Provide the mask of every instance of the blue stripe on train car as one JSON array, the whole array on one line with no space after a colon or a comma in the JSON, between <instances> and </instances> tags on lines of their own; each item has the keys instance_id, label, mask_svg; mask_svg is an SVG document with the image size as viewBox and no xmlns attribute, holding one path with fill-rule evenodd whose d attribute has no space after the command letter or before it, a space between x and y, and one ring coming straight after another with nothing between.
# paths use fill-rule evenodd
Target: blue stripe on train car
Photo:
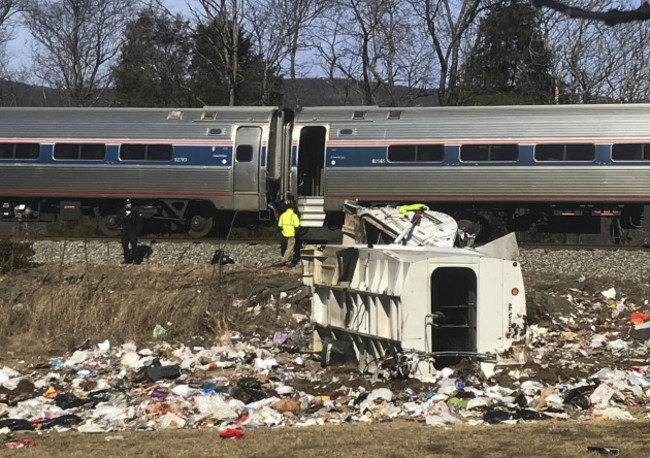
<instances>
[{"instance_id":1,"label":"blue stripe on train car","mask_svg":"<svg viewBox=\"0 0 650 458\"><path fill-rule=\"evenodd\" d=\"M215 147L207 146L188 146L178 145L174 147L174 157L172 161L174 165L227 166L232 166L232 147L228 146L219 146ZM139 163L149 163L146 161L139 161Z\"/></svg>"},{"instance_id":2,"label":"blue stripe on train car","mask_svg":"<svg viewBox=\"0 0 650 458\"><path fill-rule=\"evenodd\" d=\"M57 160L53 158L53 145L49 144L42 144L39 159L21 159L1 160L0 164L9 164L13 163L32 164L120 164L125 166L132 165L164 166L168 165L181 166L218 166L227 167L232 166L232 147L228 146L219 146L215 147L209 146L175 145L172 159L168 161L119 160L119 145L108 145L106 149L106 155L104 160Z\"/></svg>"},{"instance_id":3,"label":"blue stripe on train car","mask_svg":"<svg viewBox=\"0 0 650 458\"><path fill-rule=\"evenodd\" d=\"M449 154L449 150L455 147L447 147L447 156L445 162L389 162L387 159L387 146L363 146L361 147L333 147L327 148L325 165L327 168L346 167L415 167L448 166L454 162L448 159L455 157ZM458 155L456 151L455 159Z\"/></svg>"},{"instance_id":4,"label":"blue stripe on train car","mask_svg":"<svg viewBox=\"0 0 650 458\"><path fill-rule=\"evenodd\" d=\"M445 160L440 162L389 162L387 158L387 147L383 146L339 147L331 147L327 149L325 168L348 167L433 167L450 166L473 167L479 166L484 167L525 166L556 166L560 167L569 166L612 165L643 165L643 162L611 162L611 145L596 145L596 158L592 161L565 161L559 162L534 160L534 145L521 145L518 161L498 161L490 162L468 161L460 161L460 146L446 146ZM644 163L650 166L650 161Z\"/></svg>"}]
</instances>

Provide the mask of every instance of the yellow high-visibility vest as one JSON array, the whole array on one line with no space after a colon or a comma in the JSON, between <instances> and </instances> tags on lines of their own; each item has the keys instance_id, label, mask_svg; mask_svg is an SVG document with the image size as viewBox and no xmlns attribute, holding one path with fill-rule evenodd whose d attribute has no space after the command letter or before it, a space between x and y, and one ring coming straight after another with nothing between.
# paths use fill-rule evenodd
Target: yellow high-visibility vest
<instances>
[{"instance_id":1,"label":"yellow high-visibility vest","mask_svg":"<svg viewBox=\"0 0 650 458\"><path fill-rule=\"evenodd\" d=\"M278 227L280 227L282 231L282 235L287 238L291 237L295 237L296 230L300 225L300 221L298 217L294 212L293 209L289 208L281 215L278 221Z\"/></svg>"}]
</instances>

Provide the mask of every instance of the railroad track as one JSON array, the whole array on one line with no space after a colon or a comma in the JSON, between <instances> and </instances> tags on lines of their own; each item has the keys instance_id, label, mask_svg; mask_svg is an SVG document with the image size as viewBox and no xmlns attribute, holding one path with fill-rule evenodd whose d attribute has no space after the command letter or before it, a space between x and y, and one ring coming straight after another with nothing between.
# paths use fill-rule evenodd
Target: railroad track
<instances>
[{"instance_id":1,"label":"railroad track","mask_svg":"<svg viewBox=\"0 0 650 458\"><path fill-rule=\"evenodd\" d=\"M147 244L152 243L190 243L194 244L209 243L225 243L268 244L275 244L279 243L279 239L243 239L233 238L229 239L219 238L211 238L193 239L186 237L156 237L144 236L138 238L138 243L143 243ZM20 237L24 240L35 241L43 241L60 242L64 241L71 242L121 242L120 237L66 237L56 236L54 237Z\"/></svg>"},{"instance_id":2,"label":"railroad track","mask_svg":"<svg viewBox=\"0 0 650 458\"><path fill-rule=\"evenodd\" d=\"M586 244L553 244L531 243L523 243L519 242L519 248L525 250L543 249L546 250L572 250L576 251L583 250L598 250L621 251L626 251L645 250L650 249L650 245L636 245L628 244L624 245L604 244L596 244L592 245Z\"/></svg>"},{"instance_id":3,"label":"railroad track","mask_svg":"<svg viewBox=\"0 0 650 458\"><path fill-rule=\"evenodd\" d=\"M138 239L141 244L171 243L186 244L240 244L263 245L271 245L279 243L279 238L231 238L227 239L218 237L207 237L199 239L193 239L181 234L177 235L165 236L142 236ZM537 249L550 250L571 250L575 251L584 250L634 251L635 250L645 250L650 249L650 245L646 244L593 244L557 243L523 242L519 241L519 248L523 250L533 250ZM115 242L119 243L121 241L119 237L110 237L98 236L88 237L72 236L68 237L58 236L22 236L17 238L30 241L73 242ZM480 246L483 244L478 244L475 246Z\"/></svg>"}]
</instances>

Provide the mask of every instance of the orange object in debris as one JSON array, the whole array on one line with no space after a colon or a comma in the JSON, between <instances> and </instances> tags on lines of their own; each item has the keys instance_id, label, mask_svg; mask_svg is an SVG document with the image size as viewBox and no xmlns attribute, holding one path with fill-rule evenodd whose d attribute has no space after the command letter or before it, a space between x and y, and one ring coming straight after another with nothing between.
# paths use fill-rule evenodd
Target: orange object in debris
<instances>
[{"instance_id":1,"label":"orange object in debris","mask_svg":"<svg viewBox=\"0 0 650 458\"><path fill-rule=\"evenodd\" d=\"M44 394L45 397L50 398L57 398L55 397L59 394L57 390L51 386L50 386L46 392Z\"/></svg>"},{"instance_id":2,"label":"orange object in debris","mask_svg":"<svg viewBox=\"0 0 650 458\"><path fill-rule=\"evenodd\" d=\"M633 324L638 325L642 324L646 321L650 320L650 313L634 312L633 312L630 320Z\"/></svg>"}]
</instances>

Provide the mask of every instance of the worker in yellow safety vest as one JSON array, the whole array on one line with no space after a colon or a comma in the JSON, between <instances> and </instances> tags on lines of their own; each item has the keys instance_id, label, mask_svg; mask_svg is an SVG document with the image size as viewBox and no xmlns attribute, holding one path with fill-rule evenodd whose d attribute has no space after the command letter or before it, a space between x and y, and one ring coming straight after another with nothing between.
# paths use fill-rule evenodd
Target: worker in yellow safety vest
<instances>
[{"instance_id":1,"label":"worker in yellow safety vest","mask_svg":"<svg viewBox=\"0 0 650 458\"><path fill-rule=\"evenodd\" d=\"M296 234L297 230L300 226L300 220L294 210L293 202L288 201L287 209L282 213L278 221L278 226L281 230L283 239L281 244L282 248L287 247L284 251L282 260L284 264L292 264L298 261L293 259L296 253Z\"/></svg>"}]
</instances>

